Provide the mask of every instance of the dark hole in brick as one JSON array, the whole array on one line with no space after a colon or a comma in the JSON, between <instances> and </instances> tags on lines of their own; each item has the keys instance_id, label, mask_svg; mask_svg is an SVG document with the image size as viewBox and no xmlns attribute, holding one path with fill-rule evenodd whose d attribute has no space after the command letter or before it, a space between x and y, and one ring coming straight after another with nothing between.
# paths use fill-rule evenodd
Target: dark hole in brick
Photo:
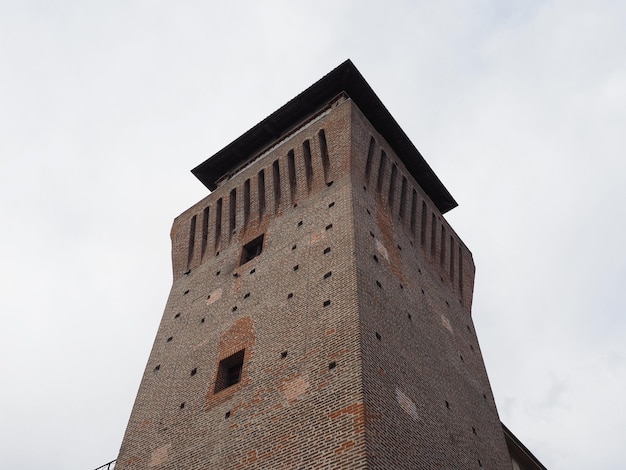
<instances>
[{"instance_id":1,"label":"dark hole in brick","mask_svg":"<svg viewBox=\"0 0 626 470\"><path fill-rule=\"evenodd\" d=\"M471 332L471 329L469 325L466 325L467 330L470 332Z\"/></svg>"},{"instance_id":2,"label":"dark hole in brick","mask_svg":"<svg viewBox=\"0 0 626 470\"><path fill-rule=\"evenodd\" d=\"M240 263L238 264L243 265L248 262L260 255L262 251L263 247L264 235L262 234L249 242L243 246L241 256Z\"/></svg>"},{"instance_id":3,"label":"dark hole in brick","mask_svg":"<svg viewBox=\"0 0 626 470\"><path fill-rule=\"evenodd\" d=\"M470 344L470 348L473 352L474 350L474 348L472 344Z\"/></svg>"},{"instance_id":4,"label":"dark hole in brick","mask_svg":"<svg viewBox=\"0 0 626 470\"><path fill-rule=\"evenodd\" d=\"M298 207L298 205L299 204L295 203L293 205L294 208Z\"/></svg>"},{"instance_id":5,"label":"dark hole in brick","mask_svg":"<svg viewBox=\"0 0 626 470\"><path fill-rule=\"evenodd\" d=\"M403 284L400 283L399 287L400 285L400 289L404 289L404 288Z\"/></svg>"},{"instance_id":6,"label":"dark hole in brick","mask_svg":"<svg viewBox=\"0 0 626 470\"><path fill-rule=\"evenodd\" d=\"M239 273L235 272L233 273L233 277L237 278L238 276L239 278Z\"/></svg>"},{"instance_id":7,"label":"dark hole in brick","mask_svg":"<svg viewBox=\"0 0 626 470\"><path fill-rule=\"evenodd\" d=\"M378 341L379 340L380 342L381 338L381 335L377 332L376 331L375 335Z\"/></svg>"},{"instance_id":8,"label":"dark hole in brick","mask_svg":"<svg viewBox=\"0 0 626 470\"><path fill-rule=\"evenodd\" d=\"M480 468L483 468L482 463L480 459L478 459L478 464Z\"/></svg>"},{"instance_id":9,"label":"dark hole in brick","mask_svg":"<svg viewBox=\"0 0 626 470\"><path fill-rule=\"evenodd\" d=\"M407 313L407 318L410 320L412 320L412 317L410 313L408 315Z\"/></svg>"},{"instance_id":10,"label":"dark hole in brick","mask_svg":"<svg viewBox=\"0 0 626 470\"><path fill-rule=\"evenodd\" d=\"M199 321L202 323L206 322L205 321L205 318L203 318Z\"/></svg>"},{"instance_id":11,"label":"dark hole in brick","mask_svg":"<svg viewBox=\"0 0 626 470\"><path fill-rule=\"evenodd\" d=\"M325 229L326 230L330 230L333 226L333 224L330 224L326 226Z\"/></svg>"},{"instance_id":12,"label":"dark hole in brick","mask_svg":"<svg viewBox=\"0 0 626 470\"><path fill-rule=\"evenodd\" d=\"M188 289L184 291L183 295L185 295L189 293L189 289Z\"/></svg>"},{"instance_id":13,"label":"dark hole in brick","mask_svg":"<svg viewBox=\"0 0 626 470\"><path fill-rule=\"evenodd\" d=\"M414 244L412 240L409 242L411 246L414 246Z\"/></svg>"},{"instance_id":14,"label":"dark hole in brick","mask_svg":"<svg viewBox=\"0 0 626 470\"><path fill-rule=\"evenodd\" d=\"M185 275L186 275L190 274L191 270L189 269L185 271L184 274Z\"/></svg>"},{"instance_id":15,"label":"dark hole in brick","mask_svg":"<svg viewBox=\"0 0 626 470\"><path fill-rule=\"evenodd\" d=\"M218 270L216 273L216 276L219 276L221 272L221 271Z\"/></svg>"},{"instance_id":16,"label":"dark hole in brick","mask_svg":"<svg viewBox=\"0 0 626 470\"><path fill-rule=\"evenodd\" d=\"M299 221L297 225L298 225L298 227L302 226L303 225L303 221Z\"/></svg>"},{"instance_id":17,"label":"dark hole in brick","mask_svg":"<svg viewBox=\"0 0 626 470\"><path fill-rule=\"evenodd\" d=\"M377 279L376 283L379 288L382 288L382 285Z\"/></svg>"},{"instance_id":18,"label":"dark hole in brick","mask_svg":"<svg viewBox=\"0 0 626 470\"><path fill-rule=\"evenodd\" d=\"M366 186L363 186L363 190L366 191L367 190Z\"/></svg>"},{"instance_id":19,"label":"dark hole in brick","mask_svg":"<svg viewBox=\"0 0 626 470\"><path fill-rule=\"evenodd\" d=\"M477 434L475 427L472 427L472 430L473 434Z\"/></svg>"},{"instance_id":20,"label":"dark hole in brick","mask_svg":"<svg viewBox=\"0 0 626 470\"><path fill-rule=\"evenodd\" d=\"M184 401L183 403L181 403L179 407L181 408L179 409L184 409L185 405Z\"/></svg>"},{"instance_id":21,"label":"dark hole in brick","mask_svg":"<svg viewBox=\"0 0 626 470\"><path fill-rule=\"evenodd\" d=\"M379 262L377 255L373 255L373 258L375 262Z\"/></svg>"},{"instance_id":22,"label":"dark hole in brick","mask_svg":"<svg viewBox=\"0 0 626 470\"><path fill-rule=\"evenodd\" d=\"M216 257L219 256L220 252L218 250L215 255Z\"/></svg>"},{"instance_id":23,"label":"dark hole in brick","mask_svg":"<svg viewBox=\"0 0 626 470\"><path fill-rule=\"evenodd\" d=\"M398 244L397 246L398 250L400 250L401 252L402 248L401 245Z\"/></svg>"},{"instance_id":24,"label":"dark hole in brick","mask_svg":"<svg viewBox=\"0 0 626 470\"><path fill-rule=\"evenodd\" d=\"M281 358L286 358L288 353L287 351L283 351L281 354Z\"/></svg>"},{"instance_id":25,"label":"dark hole in brick","mask_svg":"<svg viewBox=\"0 0 626 470\"><path fill-rule=\"evenodd\" d=\"M450 409L450 405L448 401L445 401L446 408Z\"/></svg>"},{"instance_id":26,"label":"dark hole in brick","mask_svg":"<svg viewBox=\"0 0 626 470\"><path fill-rule=\"evenodd\" d=\"M486 399L487 399L487 396L484 392L483 394L483 398Z\"/></svg>"},{"instance_id":27,"label":"dark hole in brick","mask_svg":"<svg viewBox=\"0 0 626 470\"><path fill-rule=\"evenodd\" d=\"M160 370L160 364L158 365L154 368L154 371L156 371Z\"/></svg>"},{"instance_id":28,"label":"dark hole in brick","mask_svg":"<svg viewBox=\"0 0 626 470\"><path fill-rule=\"evenodd\" d=\"M293 271L297 271L299 269L299 265L295 265L293 268Z\"/></svg>"},{"instance_id":29,"label":"dark hole in brick","mask_svg":"<svg viewBox=\"0 0 626 470\"><path fill-rule=\"evenodd\" d=\"M248 273L250 274L254 274L256 271L256 269L254 268Z\"/></svg>"},{"instance_id":30,"label":"dark hole in brick","mask_svg":"<svg viewBox=\"0 0 626 470\"><path fill-rule=\"evenodd\" d=\"M460 355L460 358L463 363L464 361L463 355Z\"/></svg>"},{"instance_id":31,"label":"dark hole in brick","mask_svg":"<svg viewBox=\"0 0 626 470\"><path fill-rule=\"evenodd\" d=\"M329 278L332 274L332 272L328 272L324 274L323 278L325 279Z\"/></svg>"},{"instance_id":32,"label":"dark hole in brick","mask_svg":"<svg viewBox=\"0 0 626 470\"><path fill-rule=\"evenodd\" d=\"M250 293L248 292L249 293L244 294L244 299L248 298L249 296L250 298Z\"/></svg>"},{"instance_id":33,"label":"dark hole in brick","mask_svg":"<svg viewBox=\"0 0 626 470\"><path fill-rule=\"evenodd\" d=\"M422 269L418 268L418 273L421 274L421 270Z\"/></svg>"},{"instance_id":34,"label":"dark hole in brick","mask_svg":"<svg viewBox=\"0 0 626 470\"><path fill-rule=\"evenodd\" d=\"M288 299L291 299L293 297L293 293L289 293L287 296Z\"/></svg>"},{"instance_id":35,"label":"dark hole in brick","mask_svg":"<svg viewBox=\"0 0 626 470\"><path fill-rule=\"evenodd\" d=\"M298 246L294 244L292 247L292 250L295 250L297 247Z\"/></svg>"},{"instance_id":36,"label":"dark hole in brick","mask_svg":"<svg viewBox=\"0 0 626 470\"><path fill-rule=\"evenodd\" d=\"M333 185L333 181L329 181L326 185L328 186L326 187L329 187Z\"/></svg>"},{"instance_id":37,"label":"dark hole in brick","mask_svg":"<svg viewBox=\"0 0 626 470\"><path fill-rule=\"evenodd\" d=\"M195 368L191 370L190 375L192 376L196 375L197 371L197 368Z\"/></svg>"},{"instance_id":38,"label":"dark hole in brick","mask_svg":"<svg viewBox=\"0 0 626 470\"><path fill-rule=\"evenodd\" d=\"M370 236L374 238L375 236L373 232L371 231L369 232Z\"/></svg>"},{"instance_id":39,"label":"dark hole in brick","mask_svg":"<svg viewBox=\"0 0 626 470\"><path fill-rule=\"evenodd\" d=\"M179 318L180 317L180 313L178 313L173 317L175 318Z\"/></svg>"},{"instance_id":40,"label":"dark hole in brick","mask_svg":"<svg viewBox=\"0 0 626 470\"><path fill-rule=\"evenodd\" d=\"M325 307L329 306L331 302L330 300L326 300L325 302L324 300L323 306Z\"/></svg>"},{"instance_id":41,"label":"dark hole in brick","mask_svg":"<svg viewBox=\"0 0 626 470\"><path fill-rule=\"evenodd\" d=\"M173 338L171 335L168 339L167 337L167 342L171 342Z\"/></svg>"},{"instance_id":42,"label":"dark hole in brick","mask_svg":"<svg viewBox=\"0 0 626 470\"><path fill-rule=\"evenodd\" d=\"M367 214L370 215L371 215L371 213L369 209L366 209Z\"/></svg>"},{"instance_id":43,"label":"dark hole in brick","mask_svg":"<svg viewBox=\"0 0 626 470\"><path fill-rule=\"evenodd\" d=\"M225 413L225 419L228 419L230 417L231 413L230 411L229 411Z\"/></svg>"},{"instance_id":44,"label":"dark hole in brick","mask_svg":"<svg viewBox=\"0 0 626 470\"><path fill-rule=\"evenodd\" d=\"M332 250L330 249L332 248L328 247L324 249L323 254L326 254L330 252Z\"/></svg>"},{"instance_id":45,"label":"dark hole in brick","mask_svg":"<svg viewBox=\"0 0 626 470\"><path fill-rule=\"evenodd\" d=\"M330 202L332 203L329 203L328 207L331 208L335 205L335 202Z\"/></svg>"},{"instance_id":46,"label":"dark hole in brick","mask_svg":"<svg viewBox=\"0 0 626 470\"><path fill-rule=\"evenodd\" d=\"M443 276L440 275L441 282L444 282L444 280Z\"/></svg>"},{"instance_id":47,"label":"dark hole in brick","mask_svg":"<svg viewBox=\"0 0 626 470\"><path fill-rule=\"evenodd\" d=\"M336 368L336 363L337 362L333 361L328 364L328 369L331 370L335 368Z\"/></svg>"},{"instance_id":48,"label":"dark hole in brick","mask_svg":"<svg viewBox=\"0 0 626 470\"><path fill-rule=\"evenodd\" d=\"M242 350L221 360L219 364L214 393L216 393L232 386L240 382L243 366L245 350Z\"/></svg>"},{"instance_id":49,"label":"dark hole in brick","mask_svg":"<svg viewBox=\"0 0 626 470\"><path fill-rule=\"evenodd\" d=\"M422 294L425 295L425 293L424 289L421 289Z\"/></svg>"},{"instance_id":50,"label":"dark hole in brick","mask_svg":"<svg viewBox=\"0 0 626 470\"><path fill-rule=\"evenodd\" d=\"M450 306L448 301L446 300L445 302L448 307Z\"/></svg>"},{"instance_id":51,"label":"dark hole in brick","mask_svg":"<svg viewBox=\"0 0 626 470\"><path fill-rule=\"evenodd\" d=\"M232 308L232 312L233 312L237 311L238 307L237 306L233 306Z\"/></svg>"}]
</instances>

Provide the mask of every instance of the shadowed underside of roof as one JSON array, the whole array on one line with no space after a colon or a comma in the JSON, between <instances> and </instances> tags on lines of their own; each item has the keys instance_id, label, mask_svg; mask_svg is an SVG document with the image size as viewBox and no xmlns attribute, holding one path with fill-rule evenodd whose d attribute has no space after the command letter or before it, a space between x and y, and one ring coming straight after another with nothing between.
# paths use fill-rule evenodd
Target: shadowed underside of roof
<instances>
[{"instance_id":1,"label":"shadowed underside of roof","mask_svg":"<svg viewBox=\"0 0 626 470\"><path fill-rule=\"evenodd\" d=\"M442 213L456 207L457 203L389 112L350 60L346 61L230 144L192 170L192 172L208 189L213 190L217 187L217 181L234 169L239 167L288 134L296 125L327 105L341 92L350 97L376 129L386 140L418 183Z\"/></svg>"}]
</instances>

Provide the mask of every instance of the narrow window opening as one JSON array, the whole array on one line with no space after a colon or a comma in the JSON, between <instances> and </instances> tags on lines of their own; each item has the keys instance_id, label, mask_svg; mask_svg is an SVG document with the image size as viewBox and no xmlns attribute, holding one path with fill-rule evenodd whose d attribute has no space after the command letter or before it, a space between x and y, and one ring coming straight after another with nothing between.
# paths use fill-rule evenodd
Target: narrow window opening
<instances>
[{"instance_id":1,"label":"narrow window opening","mask_svg":"<svg viewBox=\"0 0 626 470\"><path fill-rule=\"evenodd\" d=\"M258 256L262 253L264 237L264 233L249 242L245 245L243 247L240 262L240 266L245 264Z\"/></svg>"},{"instance_id":2,"label":"narrow window opening","mask_svg":"<svg viewBox=\"0 0 626 470\"><path fill-rule=\"evenodd\" d=\"M477 433L475 427L472 427L472 431L474 435L475 434L476 436Z\"/></svg>"},{"instance_id":3,"label":"narrow window opening","mask_svg":"<svg viewBox=\"0 0 626 470\"><path fill-rule=\"evenodd\" d=\"M329 306L331 302L330 300L326 300L325 302L324 300L323 306L325 307Z\"/></svg>"},{"instance_id":4,"label":"narrow window opening","mask_svg":"<svg viewBox=\"0 0 626 470\"><path fill-rule=\"evenodd\" d=\"M184 291L183 294L184 295L186 295L190 292L189 289L188 289Z\"/></svg>"},{"instance_id":5,"label":"narrow window opening","mask_svg":"<svg viewBox=\"0 0 626 470\"><path fill-rule=\"evenodd\" d=\"M407 318L410 320L412 320L412 316L409 312L409 314L407 314Z\"/></svg>"},{"instance_id":6,"label":"narrow window opening","mask_svg":"<svg viewBox=\"0 0 626 470\"><path fill-rule=\"evenodd\" d=\"M332 250L330 249L332 248L328 247L324 249L323 254L327 254Z\"/></svg>"},{"instance_id":7,"label":"narrow window opening","mask_svg":"<svg viewBox=\"0 0 626 470\"><path fill-rule=\"evenodd\" d=\"M377 255L373 255L373 257L374 261L378 263L379 261Z\"/></svg>"},{"instance_id":8,"label":"narrow window opening","mask_svg":"<svg viewBox=\"0 0 626 470\"><path fill-rule=\"evenodd\" d=\"M256 269L254 268L251 270L250 270L249 274L254 274L256 271Z\"/></svg>"},{"instance_id":9,"label":"narrow window opening","mask_svg":"<svg viewBox=\"0 0 626 470\"><path fill-rule=\"evenodd\" d=\"M384 173L386 164L386 153L382 150L381 149L380 157L378 173L377 180L377 190L379 193L382 189L382 186L384 177Z\"/></svg>"},{"instance_id":10,"label":"narrow window opening","mask_svg":"<svg viewBox=\"0 0 626 470\"><path fill-rule=\"evenodd\" d=\"M227 411L225 414L225 419L228 419L231 415L231 411Z\"/></svg>"},{"instance_id":11,"label":"narrow window opening","mask_svg":"<svg viewBox=\"0 0 626 470\"><path fill-rule=\"evenodd\" d=\"M446 408L449 409L450 409L450 403L447 401L445 401Z\"/></svg>"},{"instance_id":12,"label":"narrow window opening","mask_svg":"<svg viewBox=\"0 0 626 470\"><path fill-rule=\"evenodd\" d=\"M221 271L218 270L216 273L216 276L219 276L221 272Z\"/></svg>"},{"instance_id":13,"label":"narrow window opening","mask_svg":"<svg viewBox=\"0 0 626 470\"><path fill-rule=\"evenodd\" d=\"M283 351L281 354L281 358L283 358L283 359L287 357L288 353L287 351Z\"/></svg>"},{"instance_id":14,"label":"narrow window opening","mask_svg":"<svg viewBox=\"0 0 626 470\"><path fill-rule=\"evenodd\" d=\"M160 364L156 366L155 365L154 371L159 371L160 369Z\"/></svg>"},{"instance_id":15,"label":"narrow window opening","mask_svg":"<svg viewBox=\"0 0 626 470\"><path fill-rule=\"evenodd\" d=\"M250 218L251 195L250 188L250 179L246 179L244 183L244 187L243 198L244 198L243 205L243 219L244 227L248 225Z\"/></svg>"},{"instance_id":16,"label":"narrow window opening","mask_svg":"<svg viewBox=\"0 0 626 470\"><path fill-rule=\"evenodd\" d=\"M272 165L273 177L274 201L274 205L275 213L277 213L279 209L281 198L280 175L279 163L278 160L275 160Z\"/></svg>"},{"instance_id":17,"label":"narrow window opening","mask_svg":"<svg viewBox=\"0 0 626 470\"><path fill-rule=\"evenodd\" d=\"M290 187L291 203L294 204L296 199L297 186L296 173L295 162L295 158L294 151L290 150L287 155L289 183Z\"/></svg>"},{"instance_id":18,"label":"narrow window opening","mask_svg":"<svg viewBox=\"0 0 626 470\"><path fill-rule=\"evenodd\" d=\"M203 318L205 317L201 318L200 323L205 323L205 318Z\"/></svg>"},{"instance_id":19,"label":"narrow window opening","mask_svg":"<svg viewBox=\"0 0 626 470\"><path fill-rule=\"evenodd\" d=\"M313 177L313 169L312 164L310 144L309 140L305 140L303 143L303 153L305 166L305 170L307 185L307 190L310 191L311 189Z\"/></svg>"},{"instance_id":20,"label":"narrow window opening","mask_svg":"<svg viewBox=\"0 0 626 470\"><path fill-rule=\"evenodd\" d=\"M376 285L380 288L382 288L382 284L377 280L376 281Z\"/></svg>"},{"instance_id":21,"label":"narrow window opening","mask_svg":"<svg viewBox=\"0 0 626 470\"><path fill-rule=\"evenodd\" d=\"M426 205L425 201L422 201L421 219L420 236L420 241L421 245L425 245L427 226L426 228L427 220L427 216Z\"/></svg>"},{"instance_id":22,"label":"narrow window opening","mask_svg":"<svg viewBox=\"0 0 626 470\"><path fill-rule=\"evenodd\" d=\"M299 265L295 265L293 268L293 271L298 271L299 267Z\"/></svg>"},{"instance_id":23,"label":"narrow window opening","mask_svg":"<svg viewBox=\"0 0 626 470\"><path fill-rule=\"evenodd\" d=\"M289 293L287 296L288 300L289 299L293 298L293 293Z\"/></svg>"},{"instance_id":24,"label":"narrow window opening","mask_svg":"<svg viewBox=\"0 0 626 470\"><path fill-rule=\"evenodd\" d=\"M441 228L440 249L440 266L443 268L445 264L446 242L446 230L444 225L442 223Z\"/></svg>"},{"instance_id":25,"label":"narrow window opening","mask_svg":"<svg viewBox=\"0 0 626 470\"><path fill-rule=\"evenodd\" d=\"M303 221L299 221L297 225L299 227L301 227L303 225Z\"/></svg>"},{"instance_id":26,"label":"narrow window opening","mask_svg":"<svg viewBox=\"0 0 626 470\"><path fill-rule=\"evenodd\" d=\"M242 373L245 353L245 349L221 360L219 364L214 392L215 394L240 382Z\"/></svg>"},{"instance_id":27,"label":"narrow window opening","mask_svg":"<svg viewBox=\"0 0 626 470\"><path fill-rule=\"evenodd\" d=\"M390 212L393 213L393 208L395 200L396 185L397 173L397 165L393 164L392 163L391 170L388 197L388 204L391 210Z\"/></svg>"},{"instance_id":28,"label":"narrow window opening","mask_svg":"<svg viewBox=\"0 0 626 470\"><path fill-rule=\"evenodd\" d=\"M371 175L371 169L374 151L375 149L375 141L373 137L371 137L370 140L367 157L365 171L365 179L366 183L369 183L370 173Z\"/></svg>"},{"instance_id":29,"label":"narrow window opening","mask_svg":"<svg viewBox=\"0 0 626 470\"><path fill-rule=\"evenodd\" d=\"M171 336L167 338L166 342L171 342L173 338L172 336Z\"/></svg>"},{"instance_id":30,"label":"narrow window opening","mask_svg":"<svg viewBox=\"0 0 626 470\"><path fill-rule=\"evenodd\" d=\"M412 193L411 209L410 224L411 232L414 236L416 234L417 202L417 193L413 188Z\"/></svg>"},{"instance_id":31,"label":"narrow window opening","mask_svg":"<svg viewBox=\"0 0 626 470\"><path fill-rule=\"evenodd\" d=\"M297 247L298 246L294 244L292 247L292 251L296 249Z\"/></svg>"},{"instance_id":32,"label":"narrow window opening","mask_svg":"<svg viewBox=\"0 0 626 470\"><path fill-rule=\"evenodd\" d=\"M328 279L332 274L332 272L328 272L326 273L325 273L323 277L324 279Z\"/></svg>"},{"instance_id":33,"label":"narrow window opening","mask_svg":"<svg viewBox=\"0 0 626 470\"><path fill-rule=\"evenodd\" d=\"M197 368L193 368L190 373L191 377L192 376L196 375L197 371Z\"/></svg>"},{"instance_id":34,"label":"narrow window opening","mask_svg":"<svg viewBox=\"0 0 626 470\"><path fill-rule=\"evenodd\" d=\"M232 235L235 231L236 225L237 197L235 188L233 188L230 193L229 202L230 209L229 220L229 237L232 237Z\"/></svg>"},{"instance_id":35,"label":"narrow window opening","mask_svg":"<svg viewBox=\"0 0 626 470\"><path fill-rule=\"evenodd\" d=\"M250 297L250 293L248 291L245 295L244 293L244 299L248 299L246 298Z\"/></svg>"},{"instance_id":36,"label":"narrow window opening","mask_svg":"<svg viewBox=\"0 0 626 470\"><path fill-rule=\"evenodd\" d=\"M208 237L209 213L209 206L203 209L202 233L201 250L201 258L204 258L204 254L205 254L208 241Z\"/></svg>"},{"instance_id":37,"label":"narrow window opening","mask_svg":"<svg viewBox=\"0 0 626 470\"><path fill-rule=\"evenodd\" d=\"M318 134L320 149L320 151L322 162L324 174L324 178L325 182L329 183L330 164L327 143L324 130L322 128Z\"/></svg>"},{"instance_id":38,"label":"narrow window opening","mask_svg":"<svg viewBox=\"0 0 626 470\"><path fill-rule=\"evenodd\" d=\"M328 364L328 369L331 370L337 367L335 366L337 365L335 361L333 361Z\"/></svg>"},{"instance_id":39,"label":"narrow window opening","mask_svg":"<svg viewBox=\"0 0 626 470\"><path fill-rule=\"evenodd\" d=\"M195 214L191 219L190 226L189 238L188 249L188 253L187 268L190 265L193 258L195 241L196 223L197 218Z\"/></svg>"},{"instance_id":40,"label":"narrow window opening","mask_svg":"<svg viewBox=\"0 0 626 470\"><path fill-rule=\"evenodd\" d=\"M216 209L215 232L215 249L217 250L220 245L222 226L222 214L223 198L219 198L216 204Z\"/></svg>"},{"instance_id":41,"label":"narrow window opening","mask_svg":"<svg viewBox=\"0 0 626 470\"><path fill-rule=\"evenodd\" d=\"M174 317L175 319L180 317L180 313L177 313Z\"/></svg>"},{"instance_id":42,"label":"narrow window opening","mask_svg":"<svg viewBox=\"0 0 626 470\"><path fill-rule=\"evenodd\" d=\"M435 254L436 248L436 217L434 213L432 213L431 216L431 256L433 259Z\"/></svg>"},{"instance_id":43,"label":"narrow window opening","mask_svg":"<svg viewBox=\"0 0 626 470\"><path fill-rule=\"evenodd\" d=\"M401 185L400 194L399 217L403 221L405 217L406 207L406 197L407 185L407 181L406 177L403 176Z\"/></svg>"},{"instance_id":44,"label":"narrow window opening","mask_svg":"<svg viewBox=\"0 0 626 470\"><path fill-rule=\"evenodd\" d=\"M376 331L375 335L377 339L377 340L381 341L381 337L382 338L380 334L377 332Z\"/></svg>"},{"instance_id":45,"label":"narrow window opening","mask_svg":"<svg viewBox=\"0 0 626 470\"><path fill-rule=\"evenodd\" d=\"M330 230L333 226L333 224L330 224L326 226L325 229L326 230Z\"/></svg>"},{"instance_id":46,"label":"narrow window opening","mask_svg":"<svg viewBox=\"0 0 626 470\"><path fill-rule=\"evenodd\" d=\"M261 170L258 174L257 185L258 183L258 203L259 217L262 217L265 213L266 208L265 189L265 171Z\"/></svg>"},{"instance_id":47,"label":"narrow window opening","mask_svg":"<svg viewBox=\"0 0 626 470\"><path fill-rule=\"evenodd\" d=\"M334 200L333 202L329 203L328 207L331 208L335 205L335 204Z\"/></svg>"}]
</instances>

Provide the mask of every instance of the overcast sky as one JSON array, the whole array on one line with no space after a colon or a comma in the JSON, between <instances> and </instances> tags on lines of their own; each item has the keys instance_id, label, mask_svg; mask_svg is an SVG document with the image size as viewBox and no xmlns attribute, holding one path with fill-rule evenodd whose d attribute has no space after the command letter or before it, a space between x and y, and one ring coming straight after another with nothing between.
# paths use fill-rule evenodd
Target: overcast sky
<instances>
[{"instance_id":1,"label":"overcast sky","mask_svg":"<svg viewBox=\"0 0 626 470\"><path fill-rule=\"evenodd\" d=\"M278 2L0 0L0 194L1 236L0 468L90 470L116 457L171 284L169 231L174 217L206 195L207 190L189 171L350 57L460 205L445 216L473 253L477 269L473 316L501 419L550 470L614 470L624 467L626 368L626 265L623 245L626 228L626 163L624 159L626 111L626 2L602 0L352 1Z\"/></svg>"}]
</instances>

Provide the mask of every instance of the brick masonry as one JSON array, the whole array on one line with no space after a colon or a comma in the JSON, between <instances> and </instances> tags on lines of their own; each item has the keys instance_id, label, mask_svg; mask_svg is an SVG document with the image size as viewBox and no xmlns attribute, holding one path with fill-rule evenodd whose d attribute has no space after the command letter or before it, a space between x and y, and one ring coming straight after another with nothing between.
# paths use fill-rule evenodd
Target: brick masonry
<instances>
[{"instance_id":1,"label":"brick masonry","mask_svg":"<svg viewBox=\"0 0 626 470\"><path fill-rule=\"evenodd\" d=\"M208 196L175 219L171 232L172 244L173 285L120 450L116 469L429 469L510 468L506 446L470 315L474 274L472 255L389 146L350 99L342 95L292 131L287 137L254 157ZM241 381L218 392L215 388L220 361L244 350ZM242 264L242 247L263 234L262 254Z\"/></svg>"}]
</instances>

